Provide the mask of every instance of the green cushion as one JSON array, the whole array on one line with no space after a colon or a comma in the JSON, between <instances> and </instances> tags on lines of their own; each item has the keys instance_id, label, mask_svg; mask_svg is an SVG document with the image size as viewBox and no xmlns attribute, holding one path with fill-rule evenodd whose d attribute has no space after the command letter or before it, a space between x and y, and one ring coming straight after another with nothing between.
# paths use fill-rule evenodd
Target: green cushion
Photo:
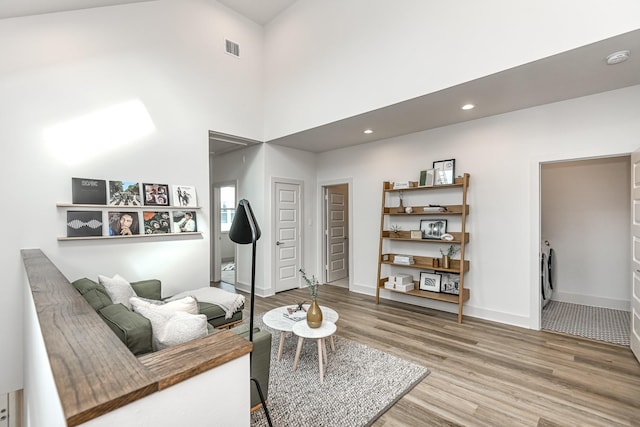
<instances>
[{"instance_id":1,"label":"green cushion","mask_svg":"<svg viewBox=\"0 0 640 427\"><path fill-rule=\"evenodd\" d=\"M152 330L149 320L137 313L131 311L122 304L113 304L99 310L98 314L104 319L107 324L135 356L151 352L153 350L152 343Z\"/></svg>"},{"instance_id":2,"label":"green cushion","mask_svg":"<svg viewBox=\"0 0 640 427\"><path fill-rule=\"evenodd\" d=\"M81 278L71 283L87 301L91 305L93 309L97 311L105 307L113 304L113 303L104 286L88 278Z\"/></svg>"},{"instance_id":3,"label":"green cushion","mask_svg":"<svg viewBox=\"0 0 640 427\"><path fill-rule=\"evenodd\" d=\"M136 294L140 297L156 300L161 300L161 281L156 279L148 279L150 280L145 280L133 282L130 283Z\"/></svg>"}]
</instances>

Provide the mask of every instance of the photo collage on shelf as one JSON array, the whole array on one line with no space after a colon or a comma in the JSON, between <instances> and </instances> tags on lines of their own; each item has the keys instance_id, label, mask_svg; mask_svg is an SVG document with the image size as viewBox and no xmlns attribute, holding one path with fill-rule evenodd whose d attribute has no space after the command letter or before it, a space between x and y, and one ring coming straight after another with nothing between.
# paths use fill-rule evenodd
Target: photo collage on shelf
<instances>
[{"instance_id":1,"label":"photo collage on shelf","mask_svg":"<svg viewBox=\"0 0 640 427\"><path fill-rule=\"evenodd\" d=\"M197 208L197 197L195 187L187 185L173 185L153 183L142 183L124 180L108 180L80 178L72 178L72 204L111 208L106 213L106 222L102 210L67 210L67 237L126 236L197 232L198 228L195 211L187 208ZM147 207L151 209L142 211L131 209L133 207Z\"/></svg>"}]
</instances>

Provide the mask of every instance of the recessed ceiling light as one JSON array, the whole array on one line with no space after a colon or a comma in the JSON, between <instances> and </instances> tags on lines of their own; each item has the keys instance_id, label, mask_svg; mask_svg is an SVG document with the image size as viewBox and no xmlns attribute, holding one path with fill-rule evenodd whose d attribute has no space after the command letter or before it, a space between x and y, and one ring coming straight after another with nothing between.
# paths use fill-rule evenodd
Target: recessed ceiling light
<instances>
[{"instance_id":1,"label":"recessed ceiling light","mask_svg":"<svg viewBox=\"0 0 640 427\"><path fill-rule=\"evenodd\" d=\"M611 54L606 57L606 61L608 65L612 65L620 63L625 61L629 59L631 53L627 50L623 50L621 51L615 52Z\"/></svg>"},{"instance_id":2,"label":"recessed ceiling light","mask_svg":"<svg viewBox=\"0 0 640 427\"><path fill-rule=\"evenodd\" d=\"M470 110L474 108L476 106L473 104L466 104L462 106L462 110Z\"/></svg>"},{"instance_id":3,"label":"recessed ceiling light","mask_svg":"<svg viewBox=\"0 0 640 427\"><path fill-rule=\"evenodd\" d=\"M371 129L368 129L364 130L364 133L367 134L372 134L373 132L373 130Z\"/></svg>"}]
</instances>

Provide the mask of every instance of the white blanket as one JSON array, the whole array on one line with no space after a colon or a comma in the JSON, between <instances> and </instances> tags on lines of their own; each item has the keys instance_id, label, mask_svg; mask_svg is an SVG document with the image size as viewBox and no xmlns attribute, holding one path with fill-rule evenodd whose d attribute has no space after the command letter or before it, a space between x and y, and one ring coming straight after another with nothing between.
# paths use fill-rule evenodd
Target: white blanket
<instances>
[{"instance_id":1,"label":"white blanket","mask_svg":"<svg viewBox=\"0 0 640 427\"><path fill-rule=\"evenodd\" d=\"M220 306L225 312L225 318L227 319L231 318L236 311L244 304L246 298L242 295L233 293L214 287L205 287L197 289L182 292L171 297L166 301L171 301L175 299L179 299L188 296L193 296L199 301L214 304Z\"/></svg>"}]
</instances>

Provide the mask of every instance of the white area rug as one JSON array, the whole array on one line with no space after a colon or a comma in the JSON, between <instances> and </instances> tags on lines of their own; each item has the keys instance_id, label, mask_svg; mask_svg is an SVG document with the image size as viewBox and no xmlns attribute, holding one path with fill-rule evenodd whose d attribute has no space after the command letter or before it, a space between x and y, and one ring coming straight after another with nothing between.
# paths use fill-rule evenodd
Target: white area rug
<instances>
[{"instance_id":1,"label":"white area rug","mask_svg":"<svg viewBox=\"0 0 640 427\"><path fill-rule=\"evenodd\" d=\"M324 383L320 385L317 344L315 340L305 340L297 370L293 372L293 363L298 337L288 336L286 340L282 360L277 362L277 353L280 333L267 328L272 334L271 364L268 406L274 426L298 426L331 427L366 426L371 424L399 399L430 373L426 368L339 336L334 336L336 352L332 352L327 339L328 363L325 368ZM252 426L267 426L264 410L260 409L252 414ZM253 322L260 328L265 328L261 320L257 319Z\"/></svg>"},{"instance_id":2,"label":"white area rug","mask_svg":"<svg viewBox=\"0 0 640 427\"><path fill-rule=\"evenodd\" d=\"M630 313L625 311L560 302L551 300L542 310L542 329L559 332L626 346L630 345Z\"/></svg>"}]
</instances>

